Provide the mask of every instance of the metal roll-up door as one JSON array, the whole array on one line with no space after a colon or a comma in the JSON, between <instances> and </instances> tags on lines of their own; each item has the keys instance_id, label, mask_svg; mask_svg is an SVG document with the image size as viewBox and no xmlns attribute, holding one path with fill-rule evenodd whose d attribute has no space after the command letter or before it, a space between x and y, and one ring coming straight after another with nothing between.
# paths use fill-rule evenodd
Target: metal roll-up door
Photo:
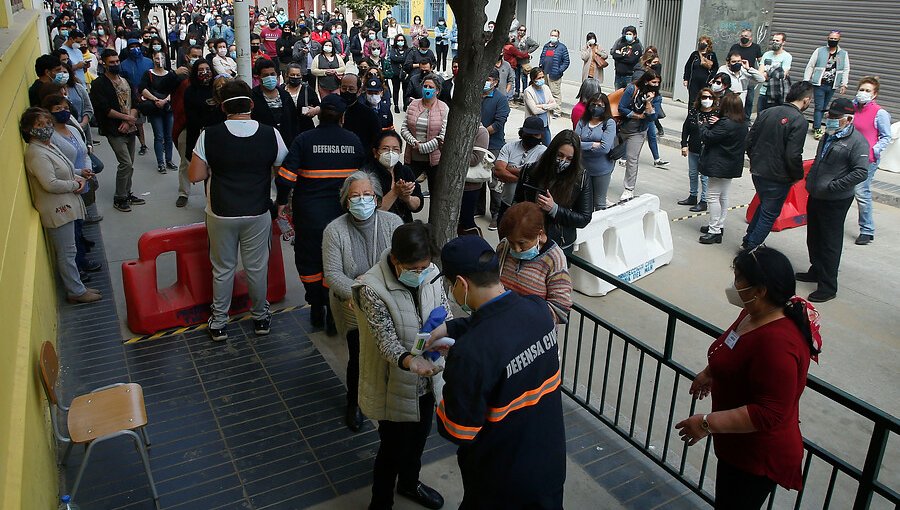
<instances>
[{"instance_id":1,"label":"metal roll-up door","mask_svg":"<svg viewBox=\"0 0 900 510\"><path fill-rule=\"evenodd\" d=\"M848 52L850 63L850 77L845 97L852 98L855 94L858 81L861 77L869 75L879 76L880 90L877 102L891 114L893 119L900 119L900 68L894 61L892 48L900 47L900 32L895 24L900 18L900 0L868 0L864 2L847 2L843 0L776 0L772 24L770 32L784 32L787 36L786 50L793 56L792 76L795 80L801 78L805 67L813 51L826 43L828 31L839 30L842 34L840 47Z\"/></svg>"}]
</instances>

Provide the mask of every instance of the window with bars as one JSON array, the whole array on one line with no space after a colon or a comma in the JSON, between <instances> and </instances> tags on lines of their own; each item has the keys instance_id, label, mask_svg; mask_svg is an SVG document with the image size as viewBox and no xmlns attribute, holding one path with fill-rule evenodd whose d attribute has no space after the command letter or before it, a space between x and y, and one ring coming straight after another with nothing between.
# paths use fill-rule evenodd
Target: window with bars
<instances>
[{"instance_id":1,"label":"window with bars","mask_svg":"<svg viewBox=\"0 0 900 510\"><path fill-rule=\"evenodd\" d=\"M10 0L11 8L11 12L14 13L18 12L24 9L24 0Z\"/></svg>"},{"instance_id":2,"label":"window with bars","mask_svg":"<svg viewBox=\"0 0 900 510\"><path fill-rule=\"evenodd\" d=\"M445 0L427 0L424 19L423 21L426 27L430 29L436 26L437 23L440 18L446 18L445 11Z\"/></svg>"},{"instance_id":3,"label":"window with bars","mask_svg":"<svg viewBox=\"0 0 900 510\"><path fill-rule=\"evenodd\" d=\"M410 23L410 0L399 0L396 5L392 9L392 14L399 24L403 25L407 27Z\"/></svg>"}]
</instances>

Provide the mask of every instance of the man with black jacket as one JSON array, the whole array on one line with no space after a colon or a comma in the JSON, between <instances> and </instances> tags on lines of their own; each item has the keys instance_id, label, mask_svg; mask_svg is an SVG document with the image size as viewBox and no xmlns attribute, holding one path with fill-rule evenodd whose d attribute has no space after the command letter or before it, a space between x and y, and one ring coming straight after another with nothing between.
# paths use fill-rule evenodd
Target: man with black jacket
<instances>
[{"instance_id":1,"label":"man with black jacket","mask_svg":"<svg viewBox=\"0 0 900 510\"><path fill-rule=\"evenodd\" d=\"M809 193L807 208L807 243L810 265L808 272L795 274L798 281L818 283L817 289L808 296L810 302L824 302L836 297L838 272L844 236L843 227L849 208L853 201L855 186L867 178L869 164L869 145L867 139L853 127L854 104L848 99L838 98L831 103L826 121L825 135L820 139L815 159L806 181L806 188Z\"/></svg>"},{"instance_id":2,"label":"man with black jacket","mask_svg":"<svg viewBox=\"0 0 900 510\"><path fill-rule=\"evenodd\" d=\"M561 380L556 328L553 316L546 302L536 296L522 296L504 289L500 281L497 255L480 236L463 236L449 241L441 251L442 267L454 299L464 310L474 310L470 317L450 321L434 330L426 347L431 348L441 337L455 338L455 344L449 349L444 376L443 398L437 408L439 434L460 446L457 455L463 481L464 495L460 508L512 508L561 509L566 471L565 433L562 413L560 384Z\"/></svg>"},{"instance_id":3,"label":"man with black jacket","mask_svg":"<svg viewBox=\"0 0 900 510\"><path fill-rule=\"evenodd\" d=\"M635 64L638 62L644 51L641 43L637 36L637 29L633 26L627 26L622 29L622 37L616 40L609 53L615 61L615 86L616 90L624 88L631 82Z\"/></svg>"},{"instance_id":4,"label":"man with black jacket","mask_svg":"<svg viewBox=\"0 0 900 510\"><path fill-rule=\"evenodd\" d=\"M747 153L750 159L750 172L760 203L750 222L742 243L742 248L751 249L763 243L779 215L791 186L804 177L802 154L806 137L807 121L802 112L813 102L813 85L806 80L792 84L785 104L760 111L748 134Z\"/></svg>"}]
</instances>

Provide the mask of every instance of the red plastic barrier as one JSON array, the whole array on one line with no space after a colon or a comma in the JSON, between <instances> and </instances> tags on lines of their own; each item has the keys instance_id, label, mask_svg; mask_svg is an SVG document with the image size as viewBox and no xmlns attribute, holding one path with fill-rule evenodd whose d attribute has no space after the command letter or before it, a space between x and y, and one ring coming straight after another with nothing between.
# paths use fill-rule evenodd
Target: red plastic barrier
<instances>
[{"instance_id":1,"label":"red plastic barrier","mask_svg":"<svg viewBox=\"0 0 900 510\"><path fill-rule=\"evenodd\" d=\"M149 231L143 234L138 241L139 259L125 262L121 265L127 309L128 327L135 333L150 334L164 329L201 323L209 318L212 299L212 270L209 254L207 231L205 224L198 223L189 225ZM277 226L273 224L268 274L268 286L267 297L270 302L280 302L286 296L286 287L280 233ZM176 256L177 279L172 286L162 289L157 289L157 256L168 252L174 252ZM250 305L245 271L239 271L235 276L234 289L230 313L235 314L248 310Z\"/></svg>"},{"instance_id":2,"label":"red plastic barrier","mask_svg":"<svg viewBox=\"0 0 900 510\"><path fill-rule=\"evenodd\" d=\"M781 213L773 225L771 230L776 232L787 229L806 225L807 221L807 211L808 193L806 189L806 178L812 166L813 160L806 160L803 162L804 178L793 185L790 189L782 208ZM752 220L754 214L760 203L759 196L755 194L747 210L746 219L748 223Z\"/></svg>"}]
</instances>

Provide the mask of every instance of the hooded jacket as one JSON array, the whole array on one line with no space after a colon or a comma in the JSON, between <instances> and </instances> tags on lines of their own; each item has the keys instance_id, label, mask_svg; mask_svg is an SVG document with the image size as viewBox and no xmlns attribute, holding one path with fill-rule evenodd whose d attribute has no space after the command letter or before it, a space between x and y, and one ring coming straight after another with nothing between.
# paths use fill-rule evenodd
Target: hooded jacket
<instances>
[{"instance_id":1,"label":"hooded jacket","mask_svg":"<svg viewBox=\"0 0 900 510\"><path fill-rule=\"evenodd\" d=\"M806 179L806 188L812 198L824 200L835 200L846 199L854 196L854 190L856 185L866 180L869 164L869 143L851 124L833 135L827 135L822 137L817 148L815 160Z\"/></svg>"}]
</instances>

